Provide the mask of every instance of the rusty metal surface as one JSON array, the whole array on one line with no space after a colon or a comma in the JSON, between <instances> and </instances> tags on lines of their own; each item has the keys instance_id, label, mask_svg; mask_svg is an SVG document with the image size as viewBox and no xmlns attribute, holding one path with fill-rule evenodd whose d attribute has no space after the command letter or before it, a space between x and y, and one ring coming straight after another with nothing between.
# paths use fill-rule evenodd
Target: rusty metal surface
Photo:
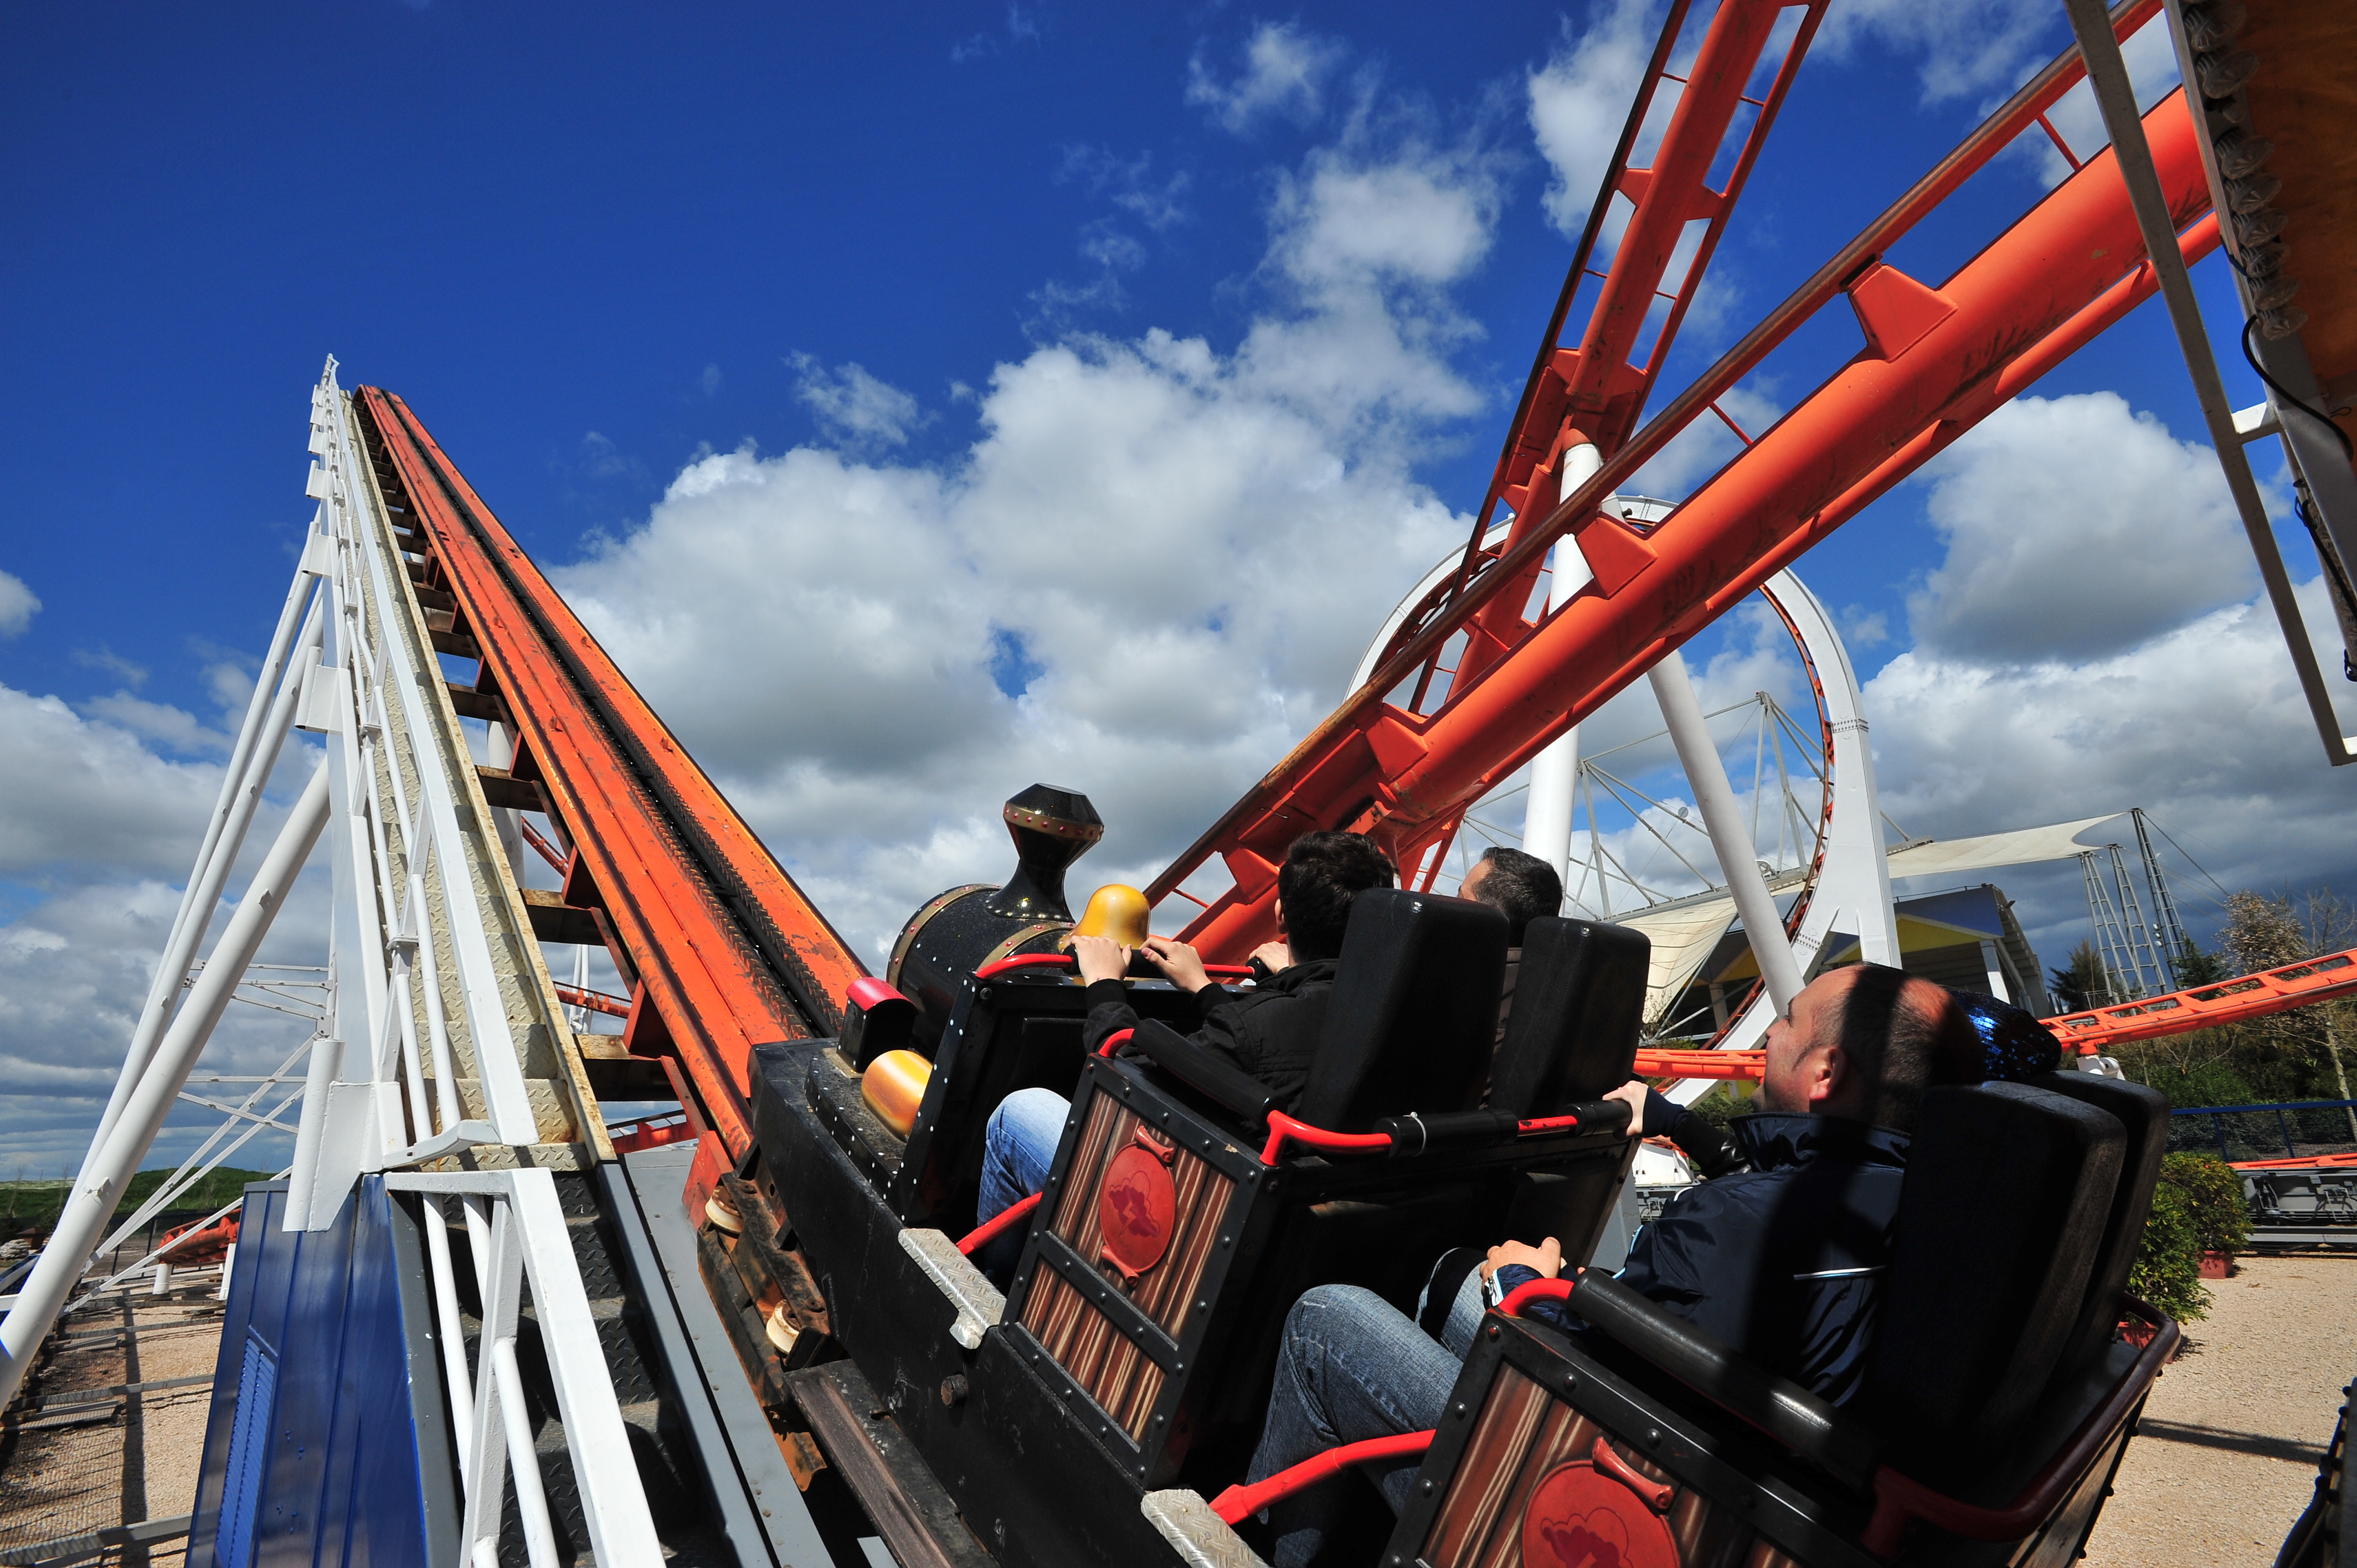
<instances>
[{"instance_id":1,"label":"rusty metal surface","mask_svg":"<svg viewBox=\"0 0 2357 1568\"><path fill-rule=\"evenodd\" d=\"M866 971L633 688L398 396L362 387L356 399L374 460L388 466L419 510L433 585L453 598L453 639L480 650L477 693L496 692L520 732L514 778L536 782L572 853L564 901L602 921L619 969L650 1004L632 1018L632 1047L640 1054L675 1052L732 1156L740 1156L753 1142L747 1104L754 1045L834 1032L845 990Z\"/></svg>"}]
</instances>

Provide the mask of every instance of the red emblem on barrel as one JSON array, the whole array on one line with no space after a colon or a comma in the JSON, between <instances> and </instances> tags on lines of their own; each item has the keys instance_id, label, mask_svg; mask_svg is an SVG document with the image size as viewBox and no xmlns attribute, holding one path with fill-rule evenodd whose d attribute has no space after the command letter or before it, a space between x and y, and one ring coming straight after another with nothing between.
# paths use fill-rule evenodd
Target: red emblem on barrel
<instances>
[{"instance_id":1,"label":"red emblem on barrel","mask_svg":"<svg viewBox=\"0 0 2357 1568\"><path fill-rule=\"evenodd\" d=\"M1637 1476L1635 1487L1621 1473L1637 1474L1598 1438L1598 1465L1580 1460L1562 1465L1544 1477L1534 1490L1523 1519L1521 1548L1524 1568L1679 1568L1681 1558L1674 1540L1657 1510L1674 1487L1654 1487Z\"/></svg>"},{"instance_id":2,"label":"red emblem on barrel","mask_svg":"<svg viewBox=\"0 0 2357 1568\"><path fill-rule=\"evenodd\" d=\"M1167 1253L1174 1228L1176 1192L1169 1166L1176 1155L1175 1146L1160 1144L1139 1126L1131 1144L1117 1152L1106 1165L1098 1197L1097 1216L1102 1240L1100 1262L1113 1265L1130 1283L1155 1267Z\"/></svg>"}]
</instances>

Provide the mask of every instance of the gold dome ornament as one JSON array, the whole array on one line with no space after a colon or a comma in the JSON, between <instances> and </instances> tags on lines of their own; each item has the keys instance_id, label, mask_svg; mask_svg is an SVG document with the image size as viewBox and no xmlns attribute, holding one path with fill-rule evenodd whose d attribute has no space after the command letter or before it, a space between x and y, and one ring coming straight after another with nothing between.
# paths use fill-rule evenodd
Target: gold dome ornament
<instances>
[{"instance_id":1,"label":"gold dome ornament","mask_svg":"<svg viewBox=\"0 0 2357 1568\"><path fill-rule=\"evenodd\" d=\"M1121 884L1106 884L1094 891L1071 935L1107 938L1133 950L1140 947L1147 936L1151 908L1142 890Z\"/></svg>"},{"instance_id":2,"label":"gold dome ornament","mask_svg":"<svg viewBox=\"0 0 2357 1568\"><path fill-rule=\"evenodd\" d=\"M896 1135L905 1140L910 1133L929 1081L932 1065L927 1058L911 1050L897 1049L882 1053L862 1072L861 1091L864 1103Z\"/></svg>"}]
</instances>

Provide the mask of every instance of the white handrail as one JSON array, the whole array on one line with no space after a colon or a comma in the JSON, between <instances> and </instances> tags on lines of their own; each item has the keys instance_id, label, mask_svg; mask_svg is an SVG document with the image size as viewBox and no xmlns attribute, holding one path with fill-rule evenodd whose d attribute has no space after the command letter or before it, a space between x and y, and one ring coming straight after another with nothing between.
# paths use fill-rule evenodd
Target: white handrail
<instances>
[{"instance_id":1,"label":"white handrail","mask_svg":"<svg viewBox=\"0 0 2357 1568\"><path fill-rule=\"evenodd\" d=\"M533 1568L553 1567L558 1559L513 1346L523 1287L527 1283L556 1399L589 1545L600 1564L659 1563L662 1552L571 1244L568 1228L549 1171L529 1168L508 1171L387 1174L386 1189L424 1195L428 1253L465 1494L460 1509L463 1559L486 1568L494 1563L507 1482L512 1471L519 1513ZM469 1369L461 1339L444 1198L456 1197L465 1203L490 1200L477 1273L482 1316L474 1367Z\"/></svg>"}]
</instances>

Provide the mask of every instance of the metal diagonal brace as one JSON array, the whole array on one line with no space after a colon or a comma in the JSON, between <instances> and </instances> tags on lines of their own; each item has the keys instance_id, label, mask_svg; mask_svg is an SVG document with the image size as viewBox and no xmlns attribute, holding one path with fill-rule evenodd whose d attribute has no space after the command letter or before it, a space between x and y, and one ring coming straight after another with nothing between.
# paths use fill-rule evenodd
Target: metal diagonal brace
<instances>
[{"instance_id":1,"label":"metal diagonal brace","mask_svg":"<svg viewBox=\"0 0 2357 1568\"><path fill-rule=\"evenodd\" d=\"M2123 58L2102 0L2066 0L2066 5L2158 288L2164 299L2221 467L2225 474L2330 763L2337 767L2357 760L2357 737L2343 736L2250 466L2201 318ZM2182 88L2199 135L2202 112L2199 90L2189 74Z\"/></svg>"}]
</instances>

